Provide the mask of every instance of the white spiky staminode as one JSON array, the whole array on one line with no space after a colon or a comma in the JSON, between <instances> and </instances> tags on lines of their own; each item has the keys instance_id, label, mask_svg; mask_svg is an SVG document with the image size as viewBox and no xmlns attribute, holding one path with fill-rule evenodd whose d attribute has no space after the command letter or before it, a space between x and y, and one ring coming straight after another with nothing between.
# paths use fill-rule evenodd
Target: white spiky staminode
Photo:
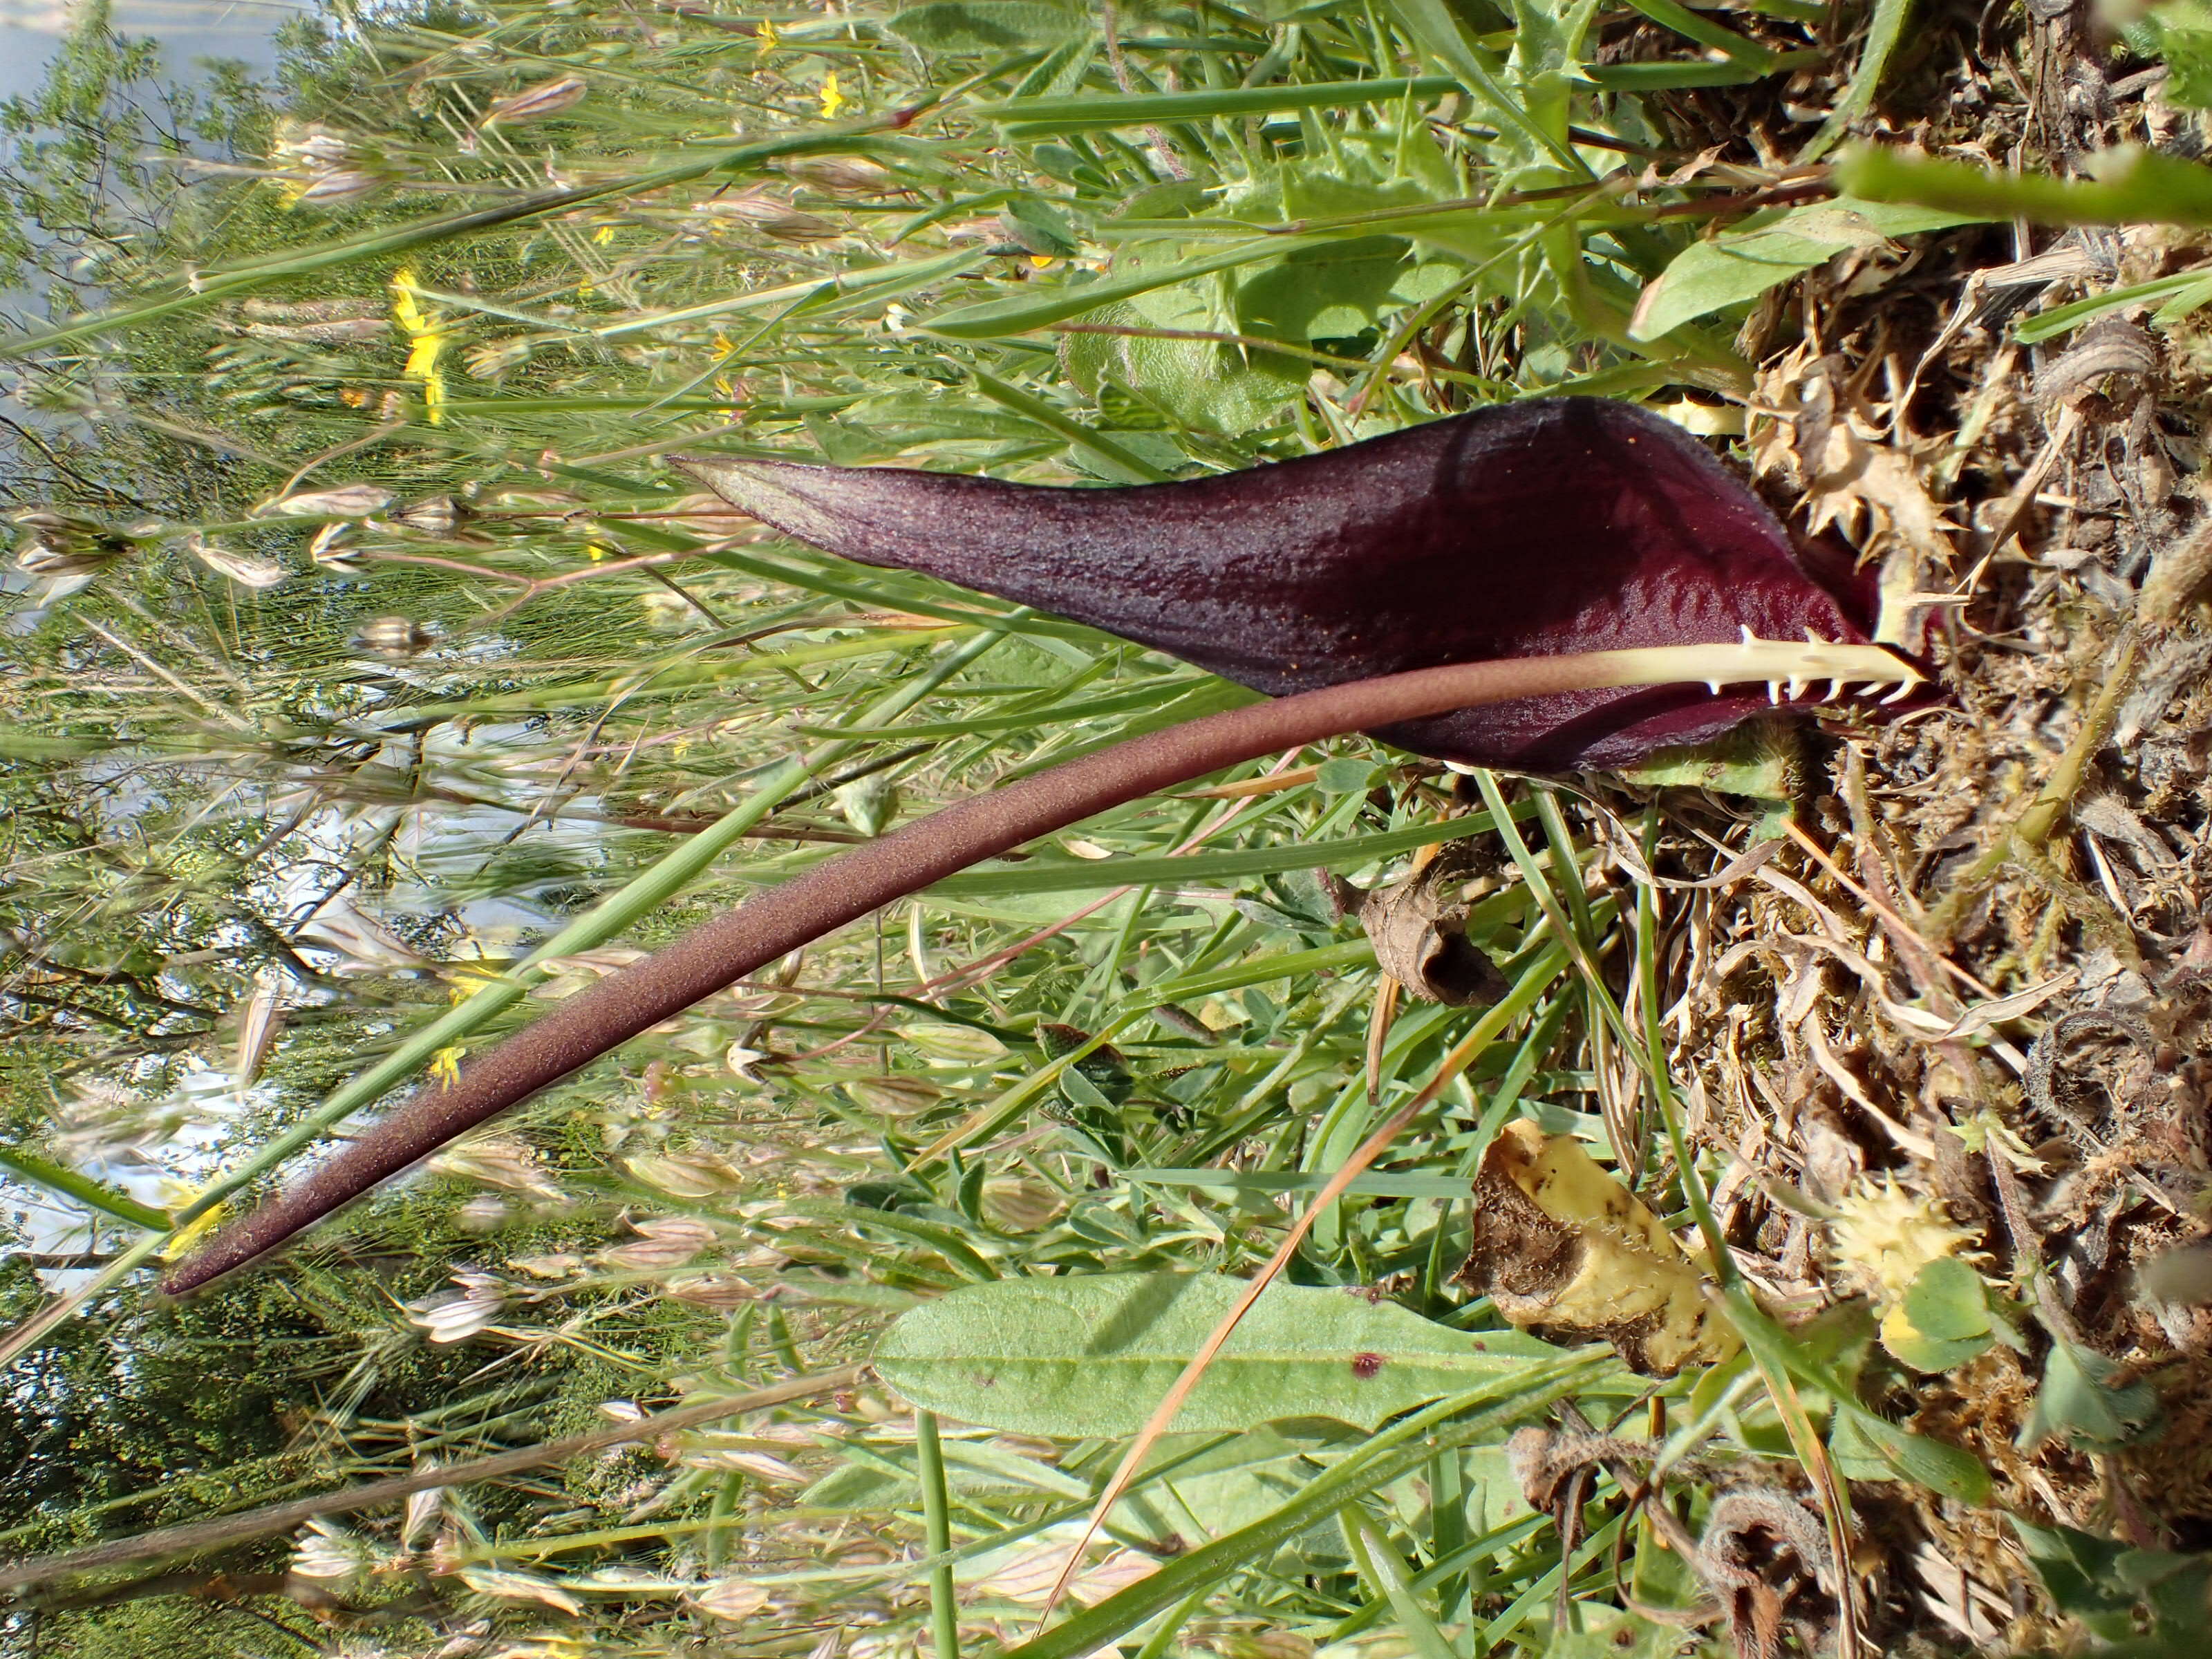
<instances>
[{"instance_id":1,"label":"white spiky staminode","mask_svg":"<svg viewBox=\"0 0 2212 1659\"><path fill-rule=\"evenodd\" d=\"M1893 703L1909 694L1924 678L1907 661L1883 647L1830 641L1808 628L1804 642L1761 640L1746 625L1735 643L1655 647L1606 653L1635 677L1617 683L1637 684L1702 681L1717 695L1729 684L1764 684L1773 703L1802 699L1808 687L1820 683L1828 688L1820 701L1833 702L1852 685L1895 688L1882 701Z\"/></svg>"}]
</instances>

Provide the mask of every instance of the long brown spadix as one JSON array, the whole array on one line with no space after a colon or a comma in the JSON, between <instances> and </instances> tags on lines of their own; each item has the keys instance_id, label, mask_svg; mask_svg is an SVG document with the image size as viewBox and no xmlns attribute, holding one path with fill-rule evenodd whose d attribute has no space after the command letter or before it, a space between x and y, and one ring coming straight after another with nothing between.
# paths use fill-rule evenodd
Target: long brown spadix
<instances>
[{"instance_id":1,"label":"long brown spadix","mask_svg":"<svg viewBox=\"0 0 2212 1659\"><path fill-rule=\"evenodd\" d=\"M1176 787L1223 768L1346 732L1401 726L1455 710L1600 689L1690 683L1863 682L1876 686L1908 686L1919 678L1910 665L1876 647L1747 640L1726 646L1622 651L1453 665L1340 684L1229 711L1142 736L949 807L884 837L832 858L557 1005L553 1011L463 1066L450 1082L428 1085L284 1192L225 1229L167 1277L164 1290L180 1295L259 1255L453 1139L633 1037L813 939L977 862L1136 798Z\"/></svg>"},{"instance_id":2,"label":"long brown spadix","mask_svg":"<svg viewBox=\"0 0 2212 1659\"><path fill-rule=\"evenodd\" d=\"M1151 645L1272 696L1447 663L1759 638L1865 641L1864 619L1820 581L1785 529L1746 484L1677 425L1633 405L1595 398L1551 398L1497 405L1307 458L1188 481L1126 488L1042 487L947 473L691 457L675 463L745 513L811 544L859 562L921 572ZM1397 723L1373 735L1438 759L1540 770L1622 765L1663 745L1704 741L1756 712L1758 697L1675 686L1577 690Z\"/></svg>"}]
</instances>

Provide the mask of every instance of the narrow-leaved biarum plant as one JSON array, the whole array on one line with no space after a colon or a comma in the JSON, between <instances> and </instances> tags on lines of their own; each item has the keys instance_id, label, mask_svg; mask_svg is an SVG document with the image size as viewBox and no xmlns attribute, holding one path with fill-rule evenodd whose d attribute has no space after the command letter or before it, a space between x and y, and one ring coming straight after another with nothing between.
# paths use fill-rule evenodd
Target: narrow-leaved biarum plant
<instances>
[{"instance_id":1,"label":"narrow-leaved biarum plant","mask_svg":"<svg viewBox=\"0 0 2212 1659\"><path fill-rule=\"evenodd\" d=\"M1540 770L1627 764L1656 748L1711 738L1770 702L1800 702L1814 684L1910 691L1918 672L1869 641L1861 618L1808 568L1782 524L1701 446L1668 422L1627 404L1573 398L1504 404L1310 458L1212 478L1126 489L1052 489L953 475L701 458L681 464L741 510L800 539L855 560L923 572L1157 647L1273 699L1136 738L952 806L818 866L588 988L411 1099L172 1272L164 1288L182 1293L252 1259L468 1129L791 951L965 867L1132 799L1256 757L1358 731L1438 759Z\"/></svg>"}]
</instances>

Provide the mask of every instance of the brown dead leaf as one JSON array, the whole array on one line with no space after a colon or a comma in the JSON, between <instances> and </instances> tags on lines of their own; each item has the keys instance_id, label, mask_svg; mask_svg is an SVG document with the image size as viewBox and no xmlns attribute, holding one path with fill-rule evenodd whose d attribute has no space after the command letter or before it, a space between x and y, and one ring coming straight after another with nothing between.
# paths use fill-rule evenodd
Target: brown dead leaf
<instances>
[{"instance_id":1,"label":"brown dead leaf","mask_svg":"<svg viewBox=\"0 0 2212 1659\"><path fill-rule=\"evenodd\" d=\"M1366 893L1358 905L1358 920L1371 940L1381 970L1419 998L1455 1006L1487 1006L1505 994L1506 981L1489 957L1466 938L1466 927L1473 908L1470 887L1489 871L1478 852L1462 841L1440 844L1404 878Z\"/></svg>"}]
</instances>

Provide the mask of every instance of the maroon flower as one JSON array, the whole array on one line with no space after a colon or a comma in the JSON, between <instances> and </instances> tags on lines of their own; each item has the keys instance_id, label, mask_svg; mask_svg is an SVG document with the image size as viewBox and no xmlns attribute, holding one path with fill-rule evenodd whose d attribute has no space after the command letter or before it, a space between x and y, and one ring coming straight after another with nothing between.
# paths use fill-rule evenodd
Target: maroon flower
<instances>
[{"instance_id":1,"label":"maroon flower","mask_svg":"<svg viewBox=\"0 0 2212 1659\"><path fill-rule=\"evenodd\" d=\"M1270 696L1448 663L1737 640L1745 629L1764 639L1864 641L1863 621L1813 576L1784 528L1743 483L1676 425L1633 405L1585 398L1504 404L1301 459L1195 480L1132 488L1049 488L905 469L857 469L700 457L678 463L742 510L805 542L862 562L912 569L1075 620L1172 654ZM1709 739L1766 704L1758 692L1674 686L1584 691L1521 700L1394 726L1374 735L1435 758L1539 770L1624 764L1657 747Z\"/></svg>"}]
</instances>

